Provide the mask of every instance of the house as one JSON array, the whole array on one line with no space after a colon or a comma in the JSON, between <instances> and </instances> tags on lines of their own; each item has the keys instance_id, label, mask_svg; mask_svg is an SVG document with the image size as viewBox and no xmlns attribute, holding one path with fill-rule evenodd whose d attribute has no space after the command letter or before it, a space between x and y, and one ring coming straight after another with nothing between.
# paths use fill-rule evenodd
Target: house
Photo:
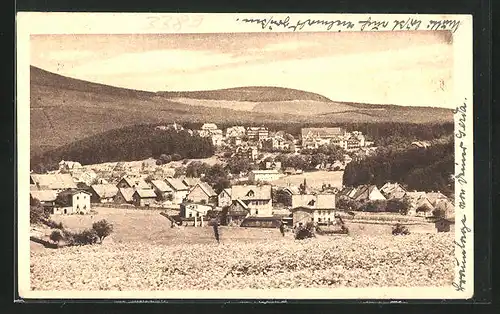
<instances>
[{"instance_id":1,"label":"house","mask_svg":"<svg viewBox=\"0 0 500 314\"><path fill-rule=\"evenodd\" d=\"M231 191L233 191L229 188L226 188L221 191L218 196L218 206L222 208L229 206L232 204Z\"/></svg>"},{"instance_id":2,"label":"house","mask_svg":"<svg viewBox=\"0 0 500 314\"><path fill-rule=\"evenodd\" d=\"M358 189L355 187L346 187L340 191L339 196L340 197L342 197L352 199L356 193Z\"/></svg>"},{"instance_id":3,"label":"house","mask_svg":"<svg viewBox=\"0 0 500 314\"><path fill-rule=\"evenodd\" d=\"M135 189L133 188L119 188L117 193L114 199L114 202L120 204L132 204L133 202L133 195L135 191Z\"/></svg>"},{"instance_id":4,"label":"house","mask_svg":"<svg viewBox=\"0 0 500 314\"><path fill-rule=\"evenodd\" d=\"M193 203L182 203L180 206L180 216L185 218L200 217L206 216L208 211L213 210L213 207L209 205L205 204Z\"/></svg>"},{"instance_id":5,"label":"house","mask_svg":"<svg viewBox=\"0 0 500 314\"><path fill-rule=\"evenodd\" d=\"M434 206L443 201L448 201L448 198L443 194L439 191L435 192L433 191L431 192L427 192L426 195L427 198Z\"/></svg>"},{"instance_id":6,"label":"house","mask_svg":"<svg viewBox=\"0 0 500 314\"><path fill-rule=\"evenodd\" d=\"M300 224L306 224L307 222L311 222L319 224L336 224L336 214L333 208L328 209L322 208L315 208L308 206L299 206L301 207L292 208L292 217L293 225L296 226Z\"/></svg>"},{"instance_id":7,"label":"house","mask_svg":"<svg viewBox=\"0 0 500 314\"><path fill-rule=\"evenodd\" d=\"M226 137L229 138L239 138L241 139L246 133L245 127L241 126L234 126L226 129Z\"/></svg>"},{"instance_id":8,"label":"house","mask_svg":"<svg viewBox=\"0 0 500 314\"><path fill-rule=\"evenodd\" d=\"M277 170L277 171L281 169L281 162L279 161L268 161L267 163L266 161L265 168L267 170Z\"/></svg>"},{"instance_id":9,"label":"house","mask_svg":"<svg viewBox=\"0 0 500 314\"><path fill-rule=\"evenodd\" d=\"M192 202L199 203L209 204L210 203L216 203L217 201L217 195L210 185L205 182L201 182L197 184L189 191L189 192L186 197L186 199Z\"/></svg>"},{"instance_id":10,"label":"house","mask_svg":"<svg viewBox=\"0 0 500 314\"><path fill-rule=\"evenodd\" d=\"M278 179L282 177L278 170L252 170L249 175L249 180L252 181L256 182L260 181L264 182L273 181Z\"/></svg>"},{"instance_id":11,"label":"house","mask_svg":"<svg viewBox=\"0 0 500 314\"><path fill-rule=\"evenodd\" d=\"M137 207L148 207L154 203L157 197L157 196L153 189L136 189L132 196L133 200L133 204Z\"/></svg>"},{"instance_id":12,"label":"house","mask_svg":"<svg viewBox=\"0 0 500 314\"><path fill-rule=\"evenodd\" d=\"M52 209L55 204L55 203L57 196L57 192L53 190L33 190L35 191L30 191L30 197L39 201L43 207Z\"/></svg>"},{"instance_id":13,"label":"house","mask_svg":"<svg viewBox=\"0 0 500 314\"><path fill-rule=\"evenodd\" d=\"M118 188L114 185L110 184L95 184L97 185L92 185L90 188L91 198L91 202L94 203L106 203L114 201L115 196L118 192Z\"/></svg>"},{"instance_id":14,"label":"house","mask_svg":"<svg viewBox=\"0 0 500 314\"><path fill-rule=\"evenodd\" d=\"M53 210L53 214L85 214L89 212L91 207L90 199L92 194L89 192L75 189L73 190L67 190L60 192L57 196Z\"/></svg>"},{"instance_id":15,"label":"house","mask_svg":"<svg viewBox=\"0 0 500 314\"><path fill-rule=\"evenodd\" d=\"M440 218L435 221L435 227L437 230L437 232L450 232L451 228L455 223L454 218L450 219Z\"/></svg>"},{"instance_id":16,"label":"house","mask_svg":"<svg viewBox=\"0 0 500 314\"><path fill-rule=\"evenodd\" d=\"M149 189L151 188L149 184L145 182L143 178L129 176L125 176L120 179L116 186L120 189L121 188L126 188L145 189Z\"/></svg>"},{"instance_id":17,"label":"house","mask_svg":"<svg viewBox=\"0 0 500 314\"><path fill-rule=\"evenodd\" d=\"M375 185L363 185L356 188L356 191L351 198L356 201L361 202L372 201L383 200L387 200L384 196Z\"/></svg>"},{"instance_id":18,"label":"house","mask_svg":"<svg viewBox=\"0 0 500 314\"><path fill-rule=\"evenodd\" d=\"M159 199L165 200L168 196L168 195L173 193L173 191L169 185L163 180L152 180L151 183L153 189Z\"/></svg>"},{"instance_id":19,"label":"house","mask_svg":"<svg viewBox=\"0 0 500 314\"><path fill-rule=\"evenodd\" d=\"M184 184L190 188L191 188L195 187L198 183L202 182L200 178L185 177L187 178L183 178L182 181Z\"/></svg>"},{"instance_id":20,"label":"house","mask_svg":"<svg viewBox=\"0 0 500 314\"><path fill-rule=\"evenodd\" d=\"M69 161L61 160L59 163L59 171L70 171L74 169L81 169L82 167L82 165L78 162Z\"/></svg>"},{"instance_id":21,"label":"house","mask_svg":"<svg viewBox=\"0 0 500 314\"><path fill-rule=\"evenodd\" d=\"M410 202L410 208L407 214L411 216L432 217L433 213L434 208L433 204L429 201L426 195L426 192L420 192L414 191L412 192L407 192L406 195Z\"/></svg>"},{"instance_id":22,"label":"house","mask_svg":"<svg viewBox=\"0 0 500 314\"><path fill-rule=\"evenodd\" d=\"M317 148L323 145L329 144L333 141L334 142L344 136L345 136L346 132L343 128L337 127L331 128L303 128L301 131L301 139L303 148Z\"/></svg>"},{"instance_id":23,"label":"house","mask_svg":"<svg viewBox=\"0 0 500 314\"><path fill-rule=\"evenodd\" d=\"M173 191L173 200L172 200L174 204L181 204L188 194L190 189L189 188L189 187L184 184L181 179L175 178L166 178L165 181Z\"/></svg>"},{"instance_id":24,"label":"house","mask_svg":"<svg viewBox=\"0 0 500 314\"><path fill-rule=\"evenodd\" d=\"M255 160L258 158L258 151L257 147L253 146L237 146L235 153L231 156L234 157L242 158L246 159Z\"/></svg>"},{"instance_id":25,"label":"house","mask_svg":"<svg viewBox=\"0 0 500 314\"><path fill-rule=\"evenodd\" d=\"M55 174L30 174L30 184L33 184L39 190L54 190L60 192L69 189L76 189L77 186L70 174L64 174L59 173Z\"/></svg>"},{"instance_id":26,"label":"house","mask_svg":"<svg viewBox=\"0 0 500 314\"><path fill-rule=\"evenodd\" d=\"M410 144L414 147L420 148L424 148L424 149L429 147L430 145L430 143L426 141L415 141Z\"/></svg>"},{"instance_id":27,"label":"house","mask_svg":"<svg viewBox=\"0 0 500 314\"><path fill-rule=\"evenodd\" d=\"M248 127L246 131L246 134L249 140L252 141L259 141L267 139L269 136L269 132L267 128L263 127Z\"/></svg>"},{"instance_id":28,"label":"house","mask_svg":"<svg viewBox=\"0 0 500 314\"><path fill-rule=\"evenodd\" d=\"M398 183L395 183L387 182L379 189L382 194L387 198L385 199L401 199L405 196L407 192L405 188Z\"/></svg>"},{"instance_id":29,"label":"house","mask_svg":"<svg viewBox=\"0 0 500 314\"><path fill-rule=\"evenodd\" d=\"M271 185L233 185L231 192L231 197L234 205L235 200L242 201L249 210L250 215L257 216L263 216L268 217L272 216L272 206Z\"/></svg>"},{"instance_id":30,"label":"house","mask_svg":"<svg viewBox=\"0 0 500 314\"><path fill-rule=\"evenodd\" d=\"M226 225L240 225L246 217L250 216L250 210L246 203L241 200L234 200L229 207L228 210L226 217Z\"/></svg>"}]
</instances>

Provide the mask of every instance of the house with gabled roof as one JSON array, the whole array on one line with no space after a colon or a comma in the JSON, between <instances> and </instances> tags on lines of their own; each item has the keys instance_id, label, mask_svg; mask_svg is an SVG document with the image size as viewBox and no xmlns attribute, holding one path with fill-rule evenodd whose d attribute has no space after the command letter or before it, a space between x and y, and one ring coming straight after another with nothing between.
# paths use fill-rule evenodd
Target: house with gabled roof
<instances>
[{"instance_id":1,"label":"house with gabled roof","mask_svg":"<svg viewBox=\"0 0 500 314\"><path fill-rule=\"evenodd\" d=\"M213 204L217 202L217 195L210 185L208 183L204 182L199 182L201 183L196 184L189 192L186 197L186 199L192 202L196 203Z\"/></svg>"},{"instance_id":2,"label":"house with gabled roof","mask_svg":"<svg viewBox=\"0 0 500 314\"><path fill-rule=\"evenodd\" d=\"M200 178L195 178L187 177L183 179L182 178L182 182L187 186L190 188L191 188L195 187L198 183L202 182Z\"/></svg>"},{"instance_id":3,"label":"house with gabled roof","mask_svg":"<svg viewBox=\"0 0 500 314\"><path fill-rule=\"evenodd\" d=\"M250 215L260 216L264 216L268 217L272 216L272 185L233 185L232 188L231 195L232 201L239 200L243 202L250 210Z\"/></svg>"},{"instance_id":4,"label":"house with gabled roof","mask_svg":"<svg viewBox=\"0 0 500 314\"><path fill-rule=\"evenodd\" d=\"M320 223L321 224L335 223L335 208L336 198L334 194L301 194L301 195L292 195L292 210L293 224L296 225L300 223L304 224L308 222Z\"/></svg>"},{"instance_id":5,"label":"house with gabled roof","mask_svg":"<svg viewBox=\"0 0 500 314\"><path fill-rule=\"evenodd\" d=\"M86 191L75 189L70 189L58 193L53 210L53 214L76 214L80 213L85 214L89 212L91 207L90 199L91 193Z\"/></svg>"},{"instance_id":6,"label":"house with gabled roof","mask_svg":"<svg viewBox=\"0 0 500 314\"><path fill-rule=\"evenodd\" d=\"M173 191L171 187L163 180L152 180L151 183L152 187L159 199L165 199L169 194L173 194Z\"/></svg>"},{"instance_id":7,"label":"house with gabled roof","mask_svg":"<svg viewBox=\"0 0 500 314\"><path fill-rule=\"evenodd\" d=\"M190 190L190 188L181 181L183 180L176 178L166 178L165 181L173 191L173 198L172 202L175 204L181 204L184 200L188 194Z\"/></svg>"},{"instance_id":8,"label":"house with gabled roof","mask_svg":"<svg viewBox=\"0 0 500 314\"><path fill-rule=\"evenodd\" d=\"M361 202L371 201L382 200L387 200L384 196L375 185L363 185L356 188L356 192L354 194L351 198L356 201Z\"/></svg>"},{"instance_id":9,"label":"house with gabled roof","mask_svg":"<svg viewBox=\"0 0 500 314\"><path fill-rule=\"evenodd\" d=\"M132 196L133 200L133 204L138 207L148 207L155 203L157 196L153 189L136 189Z\"/></svg>"},{"instance_id":10,"label":"house with gabled roof","mask_svg":"<svg viewBox=\"0 0 500 314\"><path fill-rule=\"evenodd\" d=\"M41 205L46 208L52 208L55 204L55 203L57 196L57 192L53 190L32 190L34 191L30 191L30 197L39 201L40 201Z\"/></svg>"},{"instance_id":11,"label":"house with gabled roof","mask_svg":"<svg viewBox=\"0 0 500 314\"><path fill-rule=\"evenodd\" d=\"M388 199L399 199L403 198L407 191L405 188L398 183L387 182L378 190Z\"/></svg>"},{"instance_id":12,"label":"house with gabled roof","mask_svg":"<svg viewBox=\"0 0 500 314\"><path fill-rule=\"evenodd\" d=\"M30 174L30 184L33 184L39 190L48 190L63 191L69 189L75 189L78 187L70 174L55 173L53 174Z\"/></svg>"},{"instance_id":13,"label":"house with gabled roof","mask_svg":"<svg viewBox=\"0 0 500 314\"><path fill-rule=\"evenodd\" d=\"M151 189L150 185L146 182L142 178L133 176L123 176L119 181L116 186L119 188L126 188L145 189Z\"/></svg>"},{"instance_id":14,"label":"house with gabled roof","mask_svg":"<svg viewBox=\"0 0 500 314\"><path fill-rule=\"evenodd\" d=\"M118 192L118 188L114 185L110 184L97 184L95 185L91 185L90 189L91 197L91 202L96 203L104 203L113 202L115 197Z\"/></svg>"},{"instance_id":15,"label":"house with gabled roof","mask_svg":"<svg viewBox=\"0 0 500 314\"><path fill-rule=\"evenodd\" d=\"M230 188L226 188L221 191L217 197L218 199L218 206L222 208L229 206L232 204L232 199L231 195L232 189Z\"/></svg>"},{"instance_id":16,"label":"house with gabled roof","mask_svg":"<svg viewBox=\"0 0 500 314\"><path fill-rule=\"evenodd\" d=\"M134 188L119 188L117 193L115 197L114 198L114 202L118 204L132 204L134 200L133 197L135 190Z\"/></svg>"},{"instance_id":17,"label":"house with gabled roof","mask_svg":"<svg viewBox=\"0 0 500 314\"><path fill-rule=\"evenodd\" d=\"M245 218L250 216L250 211L251 211L247 204L241 200L237 199L238 200L233 200L231 204L228 209L228 211L226 217L226 224L229 225L235 224L239 226Z\"/></svg>"},{"instance_id":18,"label":"house with gabled roof","mask_svg":"<svg viewBox=\"0 0 500 314\"><path fill-rule=\"evenodd\" d=\"M416 216L429 217L433 216L433 212L434 208L433 204L429 201L427 197L426 192L418 191L411 192L407 192L406 195L410 203L410 208L407 214L411 216Z\"/></svg>"}]
</instances>

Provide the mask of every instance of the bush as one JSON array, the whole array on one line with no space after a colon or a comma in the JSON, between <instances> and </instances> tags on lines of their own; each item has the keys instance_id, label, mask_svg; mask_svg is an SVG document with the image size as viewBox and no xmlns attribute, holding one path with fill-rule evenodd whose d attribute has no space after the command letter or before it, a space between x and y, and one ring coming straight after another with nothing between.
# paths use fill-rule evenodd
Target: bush
<instances>
[{"instance_id":1,"label":"bush","mask_svg":"<svg viewBox=\"0 0 500 314\"><path fill-rule=\"evenodd\" d=\"M399 223L395 224L392 229L392 234L395 235L409 235L410 233L407 227Z\"/></svg>"},{"instance_id":2,"label":"bush","mask_svg":"<svg viewBox=\"0 0 500 314\"><path fill-rule=\"evenodd\" d=\"M101 244L105 237L106 237L110 235L113 231L113 225L109 223L104 219L93 223L92 228L92 229L96 234Z\"/></svg>"},{"instance_id":3,"label":"bush","mask_svg":"<svg viewBox=\"0 0 500 314\"><path fill-rule=\"evenodd\" d=\"M84 245L93 244L97 243L97 242L99 238L95 230L91 229L87 229L79 233L72 234L72 239L71 244L74 245Z\"/></svg>"},{"instance_id":4,"label":"bush","mask_svg":"<svg viewBox=\"0 0 500 314\"><path fill-rule=\"evenodd\" d=\"M295 234L295 239L300 240L315 237L314 230L314 226L312 223L308 222L305 227L301 226L299 226Z\"/></svg>"},{"instance_id":5,"label":"bush","mask_svg":"<svg viewBox=\"0 0 500 314\"><path fill-rule=\"evenodd\" d=\"M63 230L64 228L62 222L56 223L55 221L51 220L46 220L42 222L49 227L55 229Z\"/></svg>"},{"instance_id":6,"label":"bush","mask_svg":"<svg viewBox=\"0 0 500 314\"><path fill-rule=\"evenodd\" d=\"M54 230L50 235L50 240L56 243L57 243L64 239L63 234L62 236L61 231L57 230Z\"/></svg>"},{"instance_id":7,"label":"bush","mask_svg":"<svg viewBox=\"0 0 500 314\"><path fill-rule=\"evenodd\" d=\"M30 195L30 223L34 224L43 222L50 217L50 213L46 210L38 199L32 198Z\"/></svg>"}]
</instances>

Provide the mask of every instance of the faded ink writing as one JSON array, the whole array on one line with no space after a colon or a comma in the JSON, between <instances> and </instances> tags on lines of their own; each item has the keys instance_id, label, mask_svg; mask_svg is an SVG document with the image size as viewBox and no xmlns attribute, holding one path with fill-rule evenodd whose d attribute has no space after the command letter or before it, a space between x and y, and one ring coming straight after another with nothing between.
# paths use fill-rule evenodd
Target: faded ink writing
<instances>
[{"instance_id":1,"label":"faded ink writing","mask_svg":"<svg viewBox=\"0 0 500 314\"><path fill-rule=\"evenodd\" d=\"M295 22L291 20L290 15L283 19L272 16L268 18L236 18L236 21L243 23L260 25L261 29L273 30L273 27L279 27L295 31L302 30L306 27L318 26L322 26L327 30L337 31L352 30L358 25L360 31L391 30L419 30L423 22L419 19L410 17L406 19L389 21L390 20L378 20L374 19L370 16L355 23L345 20L327 20L311 19L299 20ZM430 20L426 26L426 30L447 30L452 32L456 32L460 25L460 21L456 20Z\"/></svg>"},{"instance_id":2,"label":"faded ink writing","mask_svg":"<svg viewBox=\"0 0 500 314\"><path fill-rule=\"evenodd\" d=\"M461 220L462 224L460 242L454 242L457 247L461 249L461 260L455 257L456 264L459 268L458 278L458 282L453 282L453 287L458 291L464 291L464 286L466 283L465 275L467 260L467 251L466 249L467 233L470 233L472 230L466 225L467 219L465 214Z\"/></svg>"}]
</instances>

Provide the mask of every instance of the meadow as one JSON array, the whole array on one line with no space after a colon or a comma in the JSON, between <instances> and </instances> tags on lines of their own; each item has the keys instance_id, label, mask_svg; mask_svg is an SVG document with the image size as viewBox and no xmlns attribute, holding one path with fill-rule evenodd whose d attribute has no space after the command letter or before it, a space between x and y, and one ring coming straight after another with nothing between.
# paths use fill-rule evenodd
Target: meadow
<instances>
[{"instance_id":1,"label":"meadow","mask_svg":"<svg viewBox=\"0 0 500 314\"><path fill-rule=\"evenodd\" d=\"M277 180L271 181L270 183L277 186L285 186L289 184L292 185L298 186L303 183L305 178L309 187L321 188L323 184L330 184L334 187L342 188L343 171L327 171L320 170L314 171L306 172L299 174L285 176Z\"/></svg>"},{"instance_id":2,"label":"meadow","mask_svg":"<svg viewBox=\"0 0 500 314\"><path fill-rule=\"evenodd\" d=\"M405 236L391 236L391 225L379 225L355 223L346 223L351 231L349 235L318 236L312 239L297 241L289 231L283 237L277 229L220 227L221 243L217 245L211 227L170 227L170 222L155 210L142 211L125 209L96 208L97 214L51 217L56 221L62 221L66 229L77 230L90 227L93 221L105 219L114 224L114 233L101 244L53 249L32 246L30 264L32 290L168 290L191 289L215 290L224 289L304 288L396 286L449 286L453 279L453 233L437 233L429 226L409 225L412 234Z\"/></svg>"}]
</instances>

